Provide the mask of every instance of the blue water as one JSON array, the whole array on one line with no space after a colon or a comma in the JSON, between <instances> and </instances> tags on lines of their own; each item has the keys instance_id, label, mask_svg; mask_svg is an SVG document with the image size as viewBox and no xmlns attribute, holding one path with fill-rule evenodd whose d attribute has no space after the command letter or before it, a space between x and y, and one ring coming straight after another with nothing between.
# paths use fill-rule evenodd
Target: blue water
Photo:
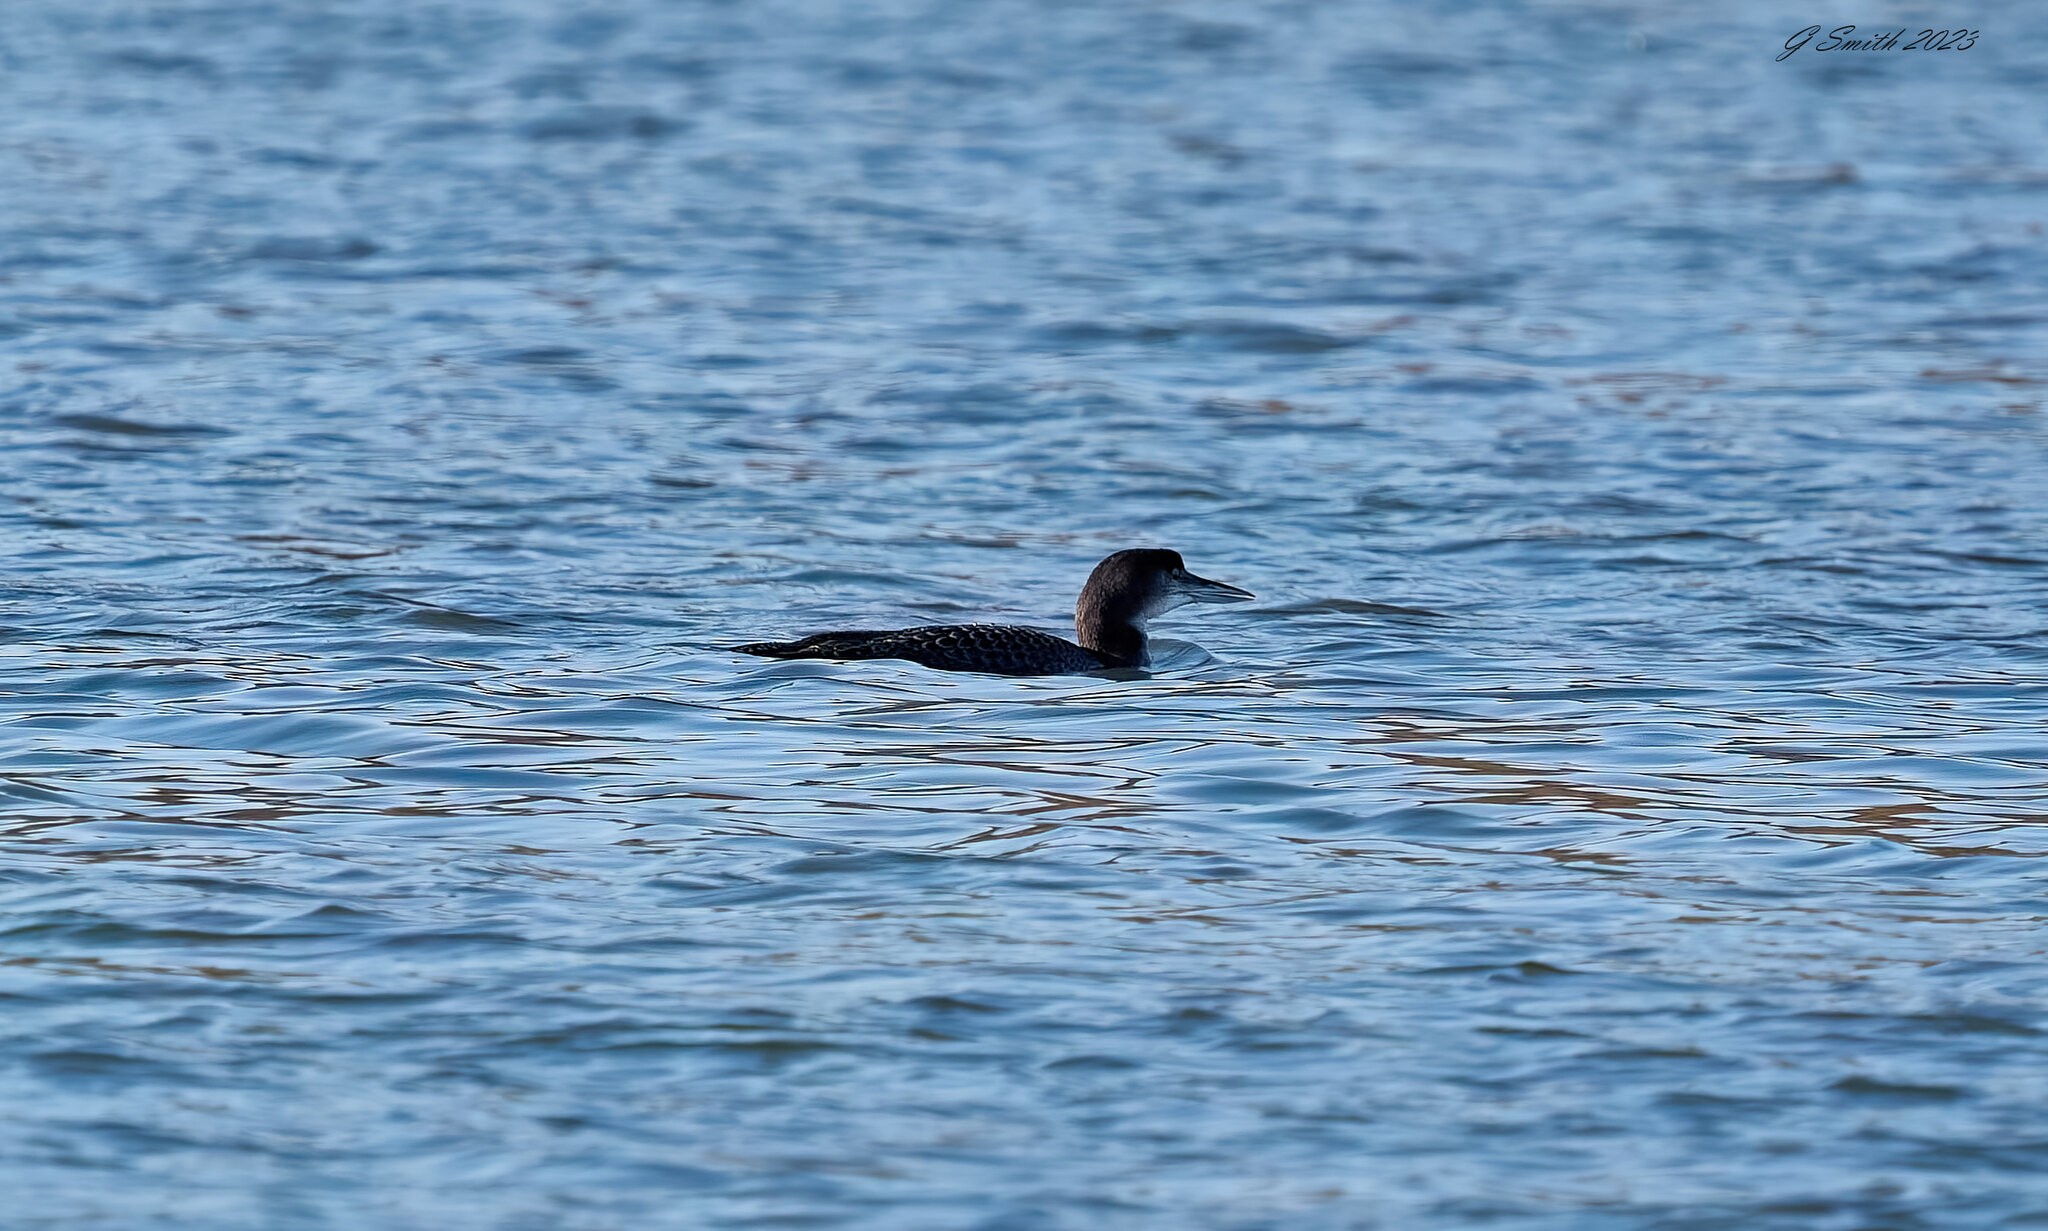
<instances>
[{"instance_id":1,"label":"blue water","mask_svg":"<svg viewBox=\"0 0 2048 1231\"><path fill-rule=\"evenodd\" d=\"M1773 56L1798 26L1893 14L1545 4L731 2L25 3L0 28L0 1176L10 1228L677 1228L2007 1229L2048 1224L2048 735L2048 19L1988 10L1971 51ZM1173 613L1162 668L1144 680L943 675L900 663L764 663L720 647L817 629L993 619L1060 629L1093 562L1130 545L1165 545L1261 600Z\"/></svg>"}]
</instances>

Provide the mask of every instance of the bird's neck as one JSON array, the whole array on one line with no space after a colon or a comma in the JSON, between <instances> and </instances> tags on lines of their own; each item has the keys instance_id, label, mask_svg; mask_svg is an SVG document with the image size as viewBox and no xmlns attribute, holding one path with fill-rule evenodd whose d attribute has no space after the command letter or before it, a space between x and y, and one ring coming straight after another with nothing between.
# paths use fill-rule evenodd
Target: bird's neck
<instances>
[{"instance_id":1,"label":"bird's neck","mask_svg":"<svg viewBox=\"0 0 2048 1231\"><path fill-rule=\"evenodd\" d=\"M1100 611L1077 613L1076 628L1079 643L1105 660L1108 665L1118 667L1137 667L1143 664L1147 639L1142 627L1126 619L1111 618Z\"/></svg>"}]
</instances>

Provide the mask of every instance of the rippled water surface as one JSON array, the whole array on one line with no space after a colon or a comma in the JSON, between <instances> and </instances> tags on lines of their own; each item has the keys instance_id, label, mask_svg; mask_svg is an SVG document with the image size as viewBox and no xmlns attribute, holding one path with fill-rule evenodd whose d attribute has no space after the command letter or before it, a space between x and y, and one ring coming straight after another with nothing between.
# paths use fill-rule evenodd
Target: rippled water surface
<instances>
[{"instance_id":1,"label":"rippled water surface","mask_svg":"<svg viewBox=\"0 0 2048 1231\"><path fill-rule=\"evenodd\" d=\"M1992 14L1969 52L1771 55L1805 21L1932 22L1916 8L1807 16L1758 2L1687 16L1608 4L1129 3L28 2L9 6L0 52L0 1165L11 1226L139 1228L2009 1228L2048 1222L2048 978L2040 856L2048 852L2047 21L2020 6ZM1172 614L1163 668L1140 680L943 675L900 663L764 663L720 647L815 629L994 618L1058 629L1094 560L1135 544L1168 545L1261 601Z\"/></svg>"}]
</instances>

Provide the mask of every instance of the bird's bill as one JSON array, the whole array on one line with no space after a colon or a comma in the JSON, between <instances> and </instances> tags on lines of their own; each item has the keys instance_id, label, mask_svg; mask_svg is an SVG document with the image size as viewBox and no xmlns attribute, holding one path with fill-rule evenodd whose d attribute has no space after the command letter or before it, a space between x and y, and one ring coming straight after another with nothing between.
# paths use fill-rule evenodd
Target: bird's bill
<instances>
[{"instance_id":1,"label":"bird's bill","mask_svg":"<svg viewBox=\"0 0 2048 1231\"><path fill-rule=\"evenodd\" d=\"M1180 580L1181 595L1188 601L1202 603L1220 603L1252 600L1256 597L1250 592L1235 586L1187 573Z\"/></svg>"}]
</instances>

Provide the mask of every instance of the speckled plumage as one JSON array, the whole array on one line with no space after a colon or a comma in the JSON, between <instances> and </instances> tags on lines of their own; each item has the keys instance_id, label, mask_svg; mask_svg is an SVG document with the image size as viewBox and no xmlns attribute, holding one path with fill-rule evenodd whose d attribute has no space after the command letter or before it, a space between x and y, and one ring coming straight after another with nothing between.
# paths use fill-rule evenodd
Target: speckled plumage
<instances>
[{"instance_id":1,"label":"speckled plumage","mask_svg":"<svg viewBox=\"0 0 2048 1231\"><path fill-rule=\"evenodd\" d=\"M1014 675L1068 674L1144 666L1146 659L1145 621L1182 603L1236 601L1253 597L1246 591L1188 573L1179 554L1164 549L1132 549L1113 553L1094 568L1076 603L1077 644L1029 627L984 624L923 626L897 630L852 630L821 633L786 642L762 642L734 647L737 652L775 658L864 659L903 659L936 669Z\"/></svg>"},{"instance_id":2,"label":"speckled plumage","mask_svg":"<svg viewBox=\"0 0 2048 1231\"><path fill-rule=\"evenodd\" d=\"M1022 626L974 624L922 626L898 630L855 630L815 634L793 642L759 643L737 647L740 652L775 658L872 659L902 659L936 669L1015 675L1067 674L1100 670L1111 664L1085 648L1048 633Z\"/></svg>"}]
</instances>

